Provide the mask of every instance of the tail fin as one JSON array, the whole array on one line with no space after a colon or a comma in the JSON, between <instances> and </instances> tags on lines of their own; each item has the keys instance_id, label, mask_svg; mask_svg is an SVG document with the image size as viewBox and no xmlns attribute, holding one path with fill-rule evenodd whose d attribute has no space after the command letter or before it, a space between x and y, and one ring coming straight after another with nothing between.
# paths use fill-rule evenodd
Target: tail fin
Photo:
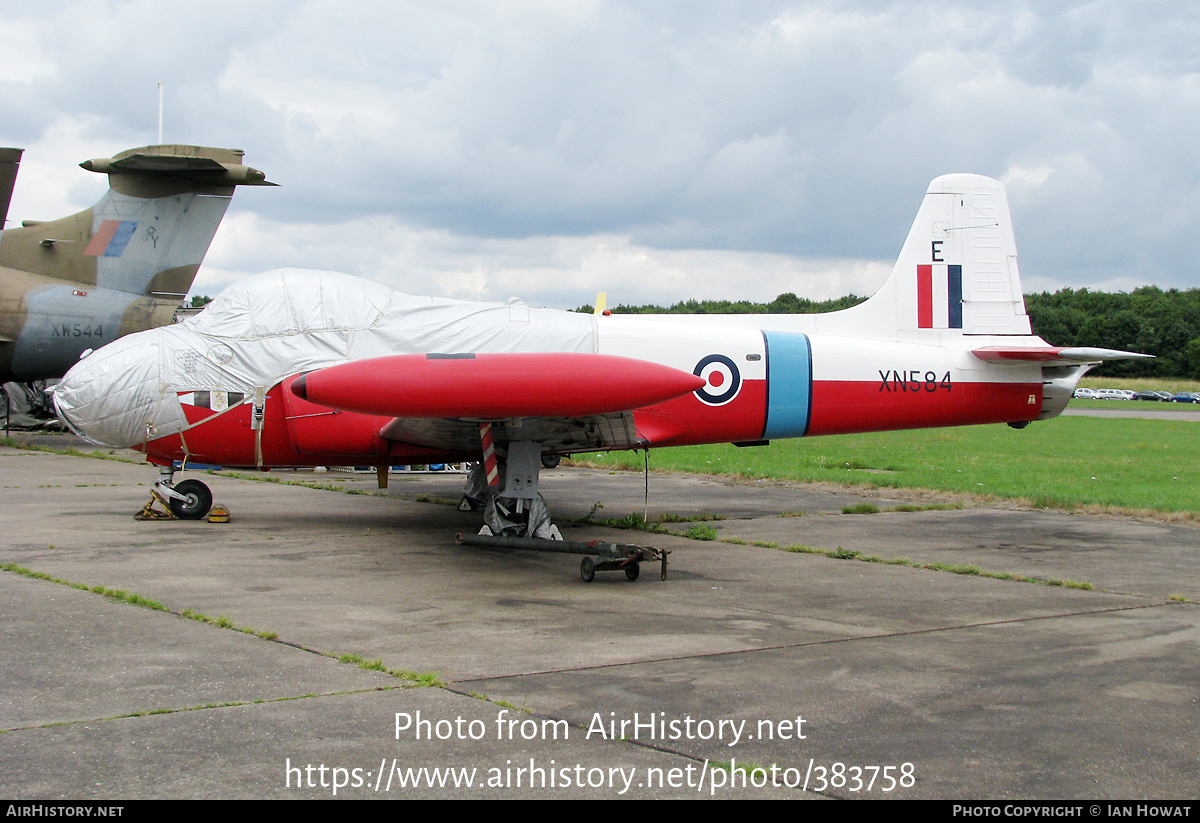
<instances>
[{"instance_id":1,"label":"tail fin","mask_svg":"<svg viewBox=\"0 0 1200 823\"><path fill-rule=\"evenodd\" d=\"M81 162L83 169L109 175L110 190L96 206L72 216L48 222L29 221L0 233L0 266L90 286L143 296L178 300L188 291L237 185L269 185L263 173L242 164L241 150L163 144L129 150L115 156Z\"/></svg>"},{"instance_id":2,"label":"tail fin","mask_svg":"<svg viewBox=\"0 0 1200 823\"><path fill-rule=\"evenodd\" d=\"M930 185L889 280L868 302L842 313L877 336L893 336L901 332L931 329L971 335L1030 335L1030 322L1025 310L1016 259L1016 247L1004 185L997 180L973 174L954 174L937 177Z\"/></svg>"},{"instance_id":3,"label":"tail fin","mask_svg":"<svg viewBox=\"0 0 1200 823\"><path fill-rule=\"evenodd\" d=\"M11 199L23 150L15 148L0 148L0 230L2 230L7 221L7 214Z\"/></svg>"}]
</instances>

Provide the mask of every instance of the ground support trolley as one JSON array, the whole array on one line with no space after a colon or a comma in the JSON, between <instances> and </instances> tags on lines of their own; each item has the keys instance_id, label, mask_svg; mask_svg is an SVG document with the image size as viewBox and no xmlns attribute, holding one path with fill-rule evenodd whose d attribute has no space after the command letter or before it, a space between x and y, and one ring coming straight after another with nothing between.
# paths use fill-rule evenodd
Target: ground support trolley
<instances>
[{"instance_id":1,"label":"ground support trolley","mask_svg":"<svg viewBox=\"0 0 1200 823\"><path fill-rule=\"evenodd\" d=\"M661 579L666 581L669 550L637 545L614 544L596 540L587 542L520 537L512 537L459 533L456 538L457 544L476 546L577 554L585 555L580 563L580 575L584 582L592 582L597 571L623 571L629 581L639 578L641 562L656 561L661 563ZM590 555L597 555L596 560Z\"/></svg>"}]
</instances>

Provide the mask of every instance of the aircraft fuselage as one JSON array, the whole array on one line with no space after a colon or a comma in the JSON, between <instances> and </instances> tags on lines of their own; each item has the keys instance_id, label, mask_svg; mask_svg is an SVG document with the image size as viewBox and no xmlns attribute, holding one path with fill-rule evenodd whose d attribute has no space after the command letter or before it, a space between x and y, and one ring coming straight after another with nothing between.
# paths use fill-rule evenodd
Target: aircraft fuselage
<instances>
[{"instance_id":1,"label":"aircraft fuselage","mask_svg":"<svg viewBox=\"0 0 1200 823\"><path fill-rule=\"evenodd\" d=\"M779 438L1036 420L1043 411L1043 385L1040 366L992 366L973 357L965 345L874 340L800 332L712 325L721 318L704 316L705 325L622 317L595 317L599 353L653 362L699 376L706 382L702 388L665 401L633 409L631 425L588 443L582 436L572 445L539 432L540 421L496 417L503 441L521 436L543 438L548 453L730 442L752 444ZM385 437L395 416L334 409L299 397L290 388L298 375L292 374L262 391L261 436L256 428L255 399L247 392L173 391L187 420L183 431L137 444L156 463L178 460L229 465L272 467L350 464L420 463L479 459L474 418L461 420L466 432L418 429ZM517 402L500 383L477 387L498 403ZM778 325L801 325L804 318L782 317ZM991 343L986 337L969 345Z\"/></svg>"}]
</instances>

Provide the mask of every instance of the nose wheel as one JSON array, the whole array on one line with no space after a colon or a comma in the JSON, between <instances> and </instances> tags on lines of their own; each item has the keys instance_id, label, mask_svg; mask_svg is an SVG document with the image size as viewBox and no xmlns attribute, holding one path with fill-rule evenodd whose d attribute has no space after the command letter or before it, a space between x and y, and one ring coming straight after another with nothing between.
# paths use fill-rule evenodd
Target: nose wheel
<instances>
[{"instance_id":1,"label":"nose wheel","mask_svg":"<svg viewBox=\"0 0 1200 823\"><path fill-rule=\"evenodd\" d=\"M208 486L201 481L190 479L176 484L172 483L175 466L161 466L159 478L151 490L151 499L135 517L140 520L169 520L173 519L194 520L203 519L209 512L213 504L213 495ZM169 511L155 509L156 502L164 505Z\"/></svg>"},{"instance_id":2,"label":"nose wheel","mask_svg":"<svg viewBox=\"0 0 1200 823\"><path fill-rule=\"evenodd\" d=\"M174 495L169 496L168 505L173 514L179 519L192 520L198 520L204 518L212 507L213 497L211 491L207 485L197 480L190 479L181 482L173 487Z\"/></svg>"}]
</instances>

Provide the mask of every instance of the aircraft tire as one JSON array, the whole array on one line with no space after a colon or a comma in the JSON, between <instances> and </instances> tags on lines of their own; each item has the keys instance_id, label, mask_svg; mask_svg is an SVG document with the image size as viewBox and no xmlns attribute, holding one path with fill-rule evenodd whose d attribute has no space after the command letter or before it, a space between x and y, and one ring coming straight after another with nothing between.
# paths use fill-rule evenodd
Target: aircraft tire
<instances>
[{"instance_id":1,"label":"aircraft tire","mask_svg":"<svg viewBox=\"0 0 1200 823\"><path fill-rule=\"evenodd\" d=\"M172 512L177 518L187 520L198 520L203 518L208 512L212 506L213 498L211 491L204 483L196 480L185 480L174 486L174 491L186 498L182 500L174 498L169 498L169 506Z\"/></svg>"},{"instance_id":2,"label":"aircraft tire","mask_svg":"<svg viewBox=\"0 0 1200 823\"><path fill-rule=\"evenodd\" d=\"M625 566L625 575L630 582L636 581L640 574L640 562L635 561Z\"/></svg>"},{"instance_id":3,"label":"aircraft tire","mask_svg":"<svg viewBox=\"0 0 1200 823\"><path fill-rule=\"evenodd\" d=\"M582 560L580 566L580 575L584 583L588 583L592 582L595 576L595 562L591 557L585 556Z\"/></svg>"},{"instance_id":4,"label":"aircraft tire","mask_svg":"<svg viewBox=\"0 0 1200 823\"><path fill-rule=\"evenodd\" d=\"M555 469L560 463L561 459L560 455L545 454L541 456L541 463L544 468L549 469Z\"/></svg>"}]
</instances>

